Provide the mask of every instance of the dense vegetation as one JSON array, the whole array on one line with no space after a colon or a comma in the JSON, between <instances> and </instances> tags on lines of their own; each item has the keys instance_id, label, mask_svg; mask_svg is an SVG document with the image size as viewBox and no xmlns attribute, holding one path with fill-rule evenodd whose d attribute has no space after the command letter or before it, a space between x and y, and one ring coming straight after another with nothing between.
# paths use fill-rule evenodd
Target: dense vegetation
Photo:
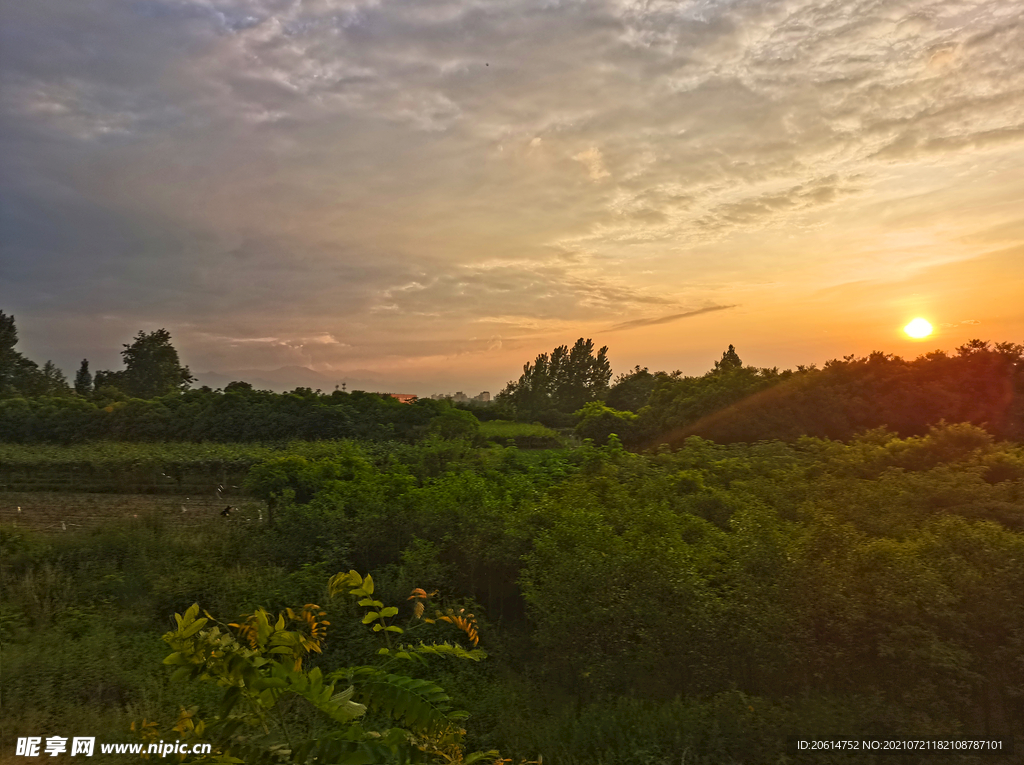
<instances>
[{"instance_id":1,"label":"dense vegetation","mask_svg":"<svg viewBox=\"0 0 1024 765\"><path fill-rule=\"evenodd\" d=\"M792 444L719 445L691 437L679 451L631 455L613 439L608 446L534 452L498 447L479 449L460 439L368 450L350 442L318 455L280 454L259 463L249 472L250 491L278 505L275 527L212 524L185 535L159 517L83 535L43 539L5 528L3 542L3 608L6 736L48 727L124 726L130 717L175 722L179 707L211 705L212 696L165 680L158 668L167 616L196 602L226 620L261 606L271 611L323 601L324 581L339 570L372 571L383 602L401 603L413 588L438 589L475 613L488 661L432 670L457 705L469 710L467 746L558 763L669 763L688 750L688 762L776 762L787 733L927 734L1023 732L1024 698L1024 451L970 425L952 425L906 440L878 430L846 443L806 438ZM371 661L379 645L349 626L349 606L324 605L332 629L315 664L325 672Z\"/></svg>"},{"instance_id":2,"label":"dense vegetation","mask_svg":"<svg viewBox=\"0 0 1024 765\"><path fill-rule=\"evenodd\" d=\"M788 442L805 435L842 440L873 428L886 427L902 436L921 435L938 422L971 422L1000 438L1024 440L1024 344L971 340L951 355L937 350L910 361L880 352L789 370L745 366L732 345L710 371L698 377L637 367L610 383L612 374L605 346L595 351L593 340L583 338L541 354L498 394L492 407L474 413L445 401L420 400L409 406L387 396L358 391L326 393L300 388L285 394L254 390L247 382L232 382L223 390L188 390L193 377L181 363L166 331L140 332L124 349L125 370L90 374L84 359L72 389L50 361L42 369L16 351L17 334L13 318L0 312L0 442L70 444L106 440L149 442L261 442L350 438L414 442L427 436L478 438L481 419L507 418L525 425L536 423L568 430L603 445L613 432L632 449L681 444L691 434L723 443L780 439ZM494 426L484 439L497 440Z\"/></svg>"},{"instance_id":3,"label":"dense vegetation","mask_svg":"<svg viewBox=\"0 0 1024 765\"><path fill-rule=\"evenodd\" d=\"M188 389L193 379L187 366L181 366L167 330L148 333L140 331L132 343L123 345L124 370L89 372L88 361L84 359L71 388L61 371L48 362L42 369L15 350L17 333L13 318L0 311L0 442L75 444L103 440L149 442L273 442L346 438L415 440L430 435L472 437L480 425L472 413L455 408L447 401L420 400L408 406L389 396L357 391L324 393L301 387L285 394L257 390L243 381L230 383L224 390Z\"/></svg>"},{"instance_id":4,"label":"dense vegetation","mask_svg":"<svg viewBox=\"0 0 1024 765\"><path fill-rule=\"evenodd\" d=\"M479 425L471 413L456 409L445 401L422 400L407 405L389 397L360 392L323 394L303 388L286 394L240 388L225 391L202 389L143 399L68 396L18 397L0 401L0 441L19 443L84 443L97 440L220 442L262 442L348 438L412 440L432 433L471 435Z\"/></svg>"},{"instance_id":5,"label":"dense vegetation","mask_svg":"<svg viewBox=\"0 0 1024 765\"><path fill-rule=\"evenodd\" d=\"M636 368L611 383L605 351L584 340L543 355L504 391L485 423L444 401L405 404L368 393L262 392L237 382L222 391L186 390L188 371L168 352L169 337L142 334L126 348L124 373L99 373L100 391L83 363L74 390L16 354L8 331L0 406L0 480L7 487L180 491L187 486L229 482L272 510L267 522L215 515L186 526L170 515L144 514L102 527L47 536L16 526L0 526L0 623L4 678L2 747L24 735L90 735L134 729L148 738L187 735L217 743L219 762L471 763L469 752L496 752L516 764L633 765L872 761L848 754L786 759L786 736L1024 735L1024 346L977 342L910 361L879 353L791 371L746 367L731 346L707 374L695 377ZM533 420L575 428L576 444Z\"/></svg>"},{"instance_id":6,"label":"dense vegetation","mask_svg":"<svg viewBox=\"0 0 1024 765\"><path fill-rule=\"evenodd\" d=\"M588 403L603 397L607 392L612 373L607 354L607 345L595 353L593 340L579 338L571 349L565 345L555 348L550 354L544 353L538 355L533 363L525 364L520 379L509 383L496 397L496 404L503 410L512 414L521 421L539 421L549 425L561 426L573 424L572 414Z\"/></svg>"},{"instance_id":7,"label":"dense vegetation","mask_svg":"<svg viewBox=\"0 0 1024 765\"><path fill-rule=\"evenodd\" d=\"M1024 440L1024 345L1006 342L993 344L976 340L959 347L953 356L937 350L910 361L879 351L861 359L850 356L826 363L824 368L806 367L790 370L744 366L731 346L714 368L703 376L685 377L678 373L652 373L639 367L618 379L602 402L591 403L579 413L579 434L600 440L615 431L630 446L679 445L692 434L722 443L778 439L790 441L805 435L844 440L871 428L886 427L903 436L921 435L938 422L974 422L1000 438Z\"/></svg>"}]
</instances>

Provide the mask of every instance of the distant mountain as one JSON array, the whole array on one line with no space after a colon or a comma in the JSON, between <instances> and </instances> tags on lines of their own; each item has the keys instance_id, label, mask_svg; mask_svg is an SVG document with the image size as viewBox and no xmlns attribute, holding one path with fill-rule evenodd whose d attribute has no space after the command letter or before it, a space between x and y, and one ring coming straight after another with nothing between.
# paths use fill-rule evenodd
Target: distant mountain
<instances>
[{"instance_id":1,"label":"distant mountain","mask_svg":"<svg viewBox=\"0 0 1024 765\"><path fill-rule=\"evenodd\" d=\"M272 370L258 369L215 371L196 373L195 387L206 385L212 388L222 388L232 381L242 381L250 383L255 389L285 392L301 386L330 392L343 383L348 391L359 390L397 392L415 392L404 390L390 390L397 385L373 376L372 372L365 370L357 370L353 373L324 373L302 366L287 366Z\"/></svg>"}]
</instances>

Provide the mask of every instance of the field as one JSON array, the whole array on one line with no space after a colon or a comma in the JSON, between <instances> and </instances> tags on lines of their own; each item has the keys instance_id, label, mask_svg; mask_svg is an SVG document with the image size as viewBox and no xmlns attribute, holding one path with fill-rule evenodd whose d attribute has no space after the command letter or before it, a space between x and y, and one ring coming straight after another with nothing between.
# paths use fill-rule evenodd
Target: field
<instances>
[{"instance_id":1,"label":"field","mask_svg":"<svg viewBox=\"0 0 1024 765\"><path fill-rule=\"evenodd\" d=\"M1024 585L1024 451L969 425L946 425L914 439L876 431L848 443L819 440L721 445L695 438L678 451L641 454L588 442L566 449L475 447L467 440L426 439L421 445L320 442L277 451L216 493L229 462L198 447L176 453L159 445L97 446L89 451L0 447L0 564L4 755L22 735L103 735L106 741L132 741L131 722L156 719L167 739L182 707L216 716L219 688L172 679L163 662L172 618L197 603L226 624L263 606L272 614L316 602L330 623L327 641L308 666L327 671L378 661L381 637L341 598L324 593L329 576L343 571L372 572L379 601L394 606L394 627L470 647L469 638L413 616L410 592L436 592L434 610L474 613L486 661L425 667L468 717L467 750L497 749L518 765L543 757L550 765L677 765L684 750L688 765L775 765L782 760L785 736L885 730L925 737L954 732L993 736L1022 731L1021 597ZM557 438L541 426L484 423L489 437ZM27 486L74 485L76 468L96 477L95 490L29 491ZM845 755L792 761L852 765L866 759ZM269 514L261 499L274 500L274 524L259 522ZM144 491L95 491L134 482ZM219 515L229 503L240 507L228 520Z\"/></svg>"},{"instance_id":2,"label":"field","mask_svg":"<svg viewBox=\"0 0 1024 765\"><path fill-rule=\"evenodd\" d=\"M565 439L554 430L538 423L531 424L499 420L481 422L479 435L489 441L502 444L511 439L518 446L525 448L546 448L562 445Z\"/></svg>"},{"instance_id":3,"label":"field","mask_svg":"<svg viewBox=\"0 0 1024 765\"><path fill-rule=\"evenodd\" d=\"M227 522L220 514L227 506L235 507L228 520L259 523L266 516L265 504L254 500L226 495L222 502L215 497L194 497L169 494L113 494L89 492L15 492L0 492L0 523L44 533L71 533L98 528L111 521L129 519L144 521L158 517L180 526L192 526L213 522Z\"/></svg>"}]
</instances>

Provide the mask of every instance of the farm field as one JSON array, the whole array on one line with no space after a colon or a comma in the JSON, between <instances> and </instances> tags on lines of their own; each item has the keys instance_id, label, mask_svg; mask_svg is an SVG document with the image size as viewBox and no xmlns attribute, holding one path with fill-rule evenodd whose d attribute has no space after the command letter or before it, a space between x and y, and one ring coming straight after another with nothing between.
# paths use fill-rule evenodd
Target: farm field
<instances>
[{"instance_id":1,"label":"farm field","mask_svg":"<svg viewBox=\"0 0 1024 765\"><path fill-rule=\"evenodd\" d=\"M158 517L176 525L191 526L212 522L226 522L219 514L227 506L235 507L230 520L259 522L265 515L265 503L244 498L225 496L224 501L212 497L192 497L181 495L131 493L127 494L87 492L0 492L0 523L44 533L69 533L98 528L113 521L129 519L142 521Z\"/></svg>"}]
</instances>

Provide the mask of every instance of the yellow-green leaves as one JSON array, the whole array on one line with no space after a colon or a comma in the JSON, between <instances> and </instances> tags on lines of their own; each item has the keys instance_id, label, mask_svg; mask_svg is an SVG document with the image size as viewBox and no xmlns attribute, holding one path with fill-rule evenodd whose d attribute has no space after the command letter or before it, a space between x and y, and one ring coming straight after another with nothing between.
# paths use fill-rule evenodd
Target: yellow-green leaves
<instances>
[{"instance_id":1,"label":"yellow-green leaves","mask_svg":"<svg viewBox=\"0 0 1024 765\"><path fill-rule=\"evenodd\" d=\"M274 618L262 607L226 626L208 614L200 619L198 604L176 616L176 629L163 637L173 650L163 661L175 669L173 678L211 681L225 688L213 721L203 721L193 709L180 718L176 731L195 738L200 731L216 748L207 762L284 763L331 762L352 765L395 761L410 762L425 755L447 757L449 762L463 762L461 721L466 714L451 709L449 696L433 681L385 671L396 660L414 659L425 664L428 657L446 656L477 661L486 654L443 643L380 649L383 666L360 666L332 672L326 679L320 668L305 669L302 661L312 653L319 653L327 630L326 612L311 602L300 609L287 609ZM365 610L360 622L389 637L404 630L392 622L399 614L399 608L374 599L374 580L352 571L338 574L329 581L329 595L348 594ZM358 723L370 708L394 723L383 731L364 730ZM440 619L464 629L472 615L451 611ZM309 705L329 721L327 729L308 720ZM295 706L294 698L304 699L308 705ZM336 693L338 683L348 686Z\"/></svg>"}]
</instances>

